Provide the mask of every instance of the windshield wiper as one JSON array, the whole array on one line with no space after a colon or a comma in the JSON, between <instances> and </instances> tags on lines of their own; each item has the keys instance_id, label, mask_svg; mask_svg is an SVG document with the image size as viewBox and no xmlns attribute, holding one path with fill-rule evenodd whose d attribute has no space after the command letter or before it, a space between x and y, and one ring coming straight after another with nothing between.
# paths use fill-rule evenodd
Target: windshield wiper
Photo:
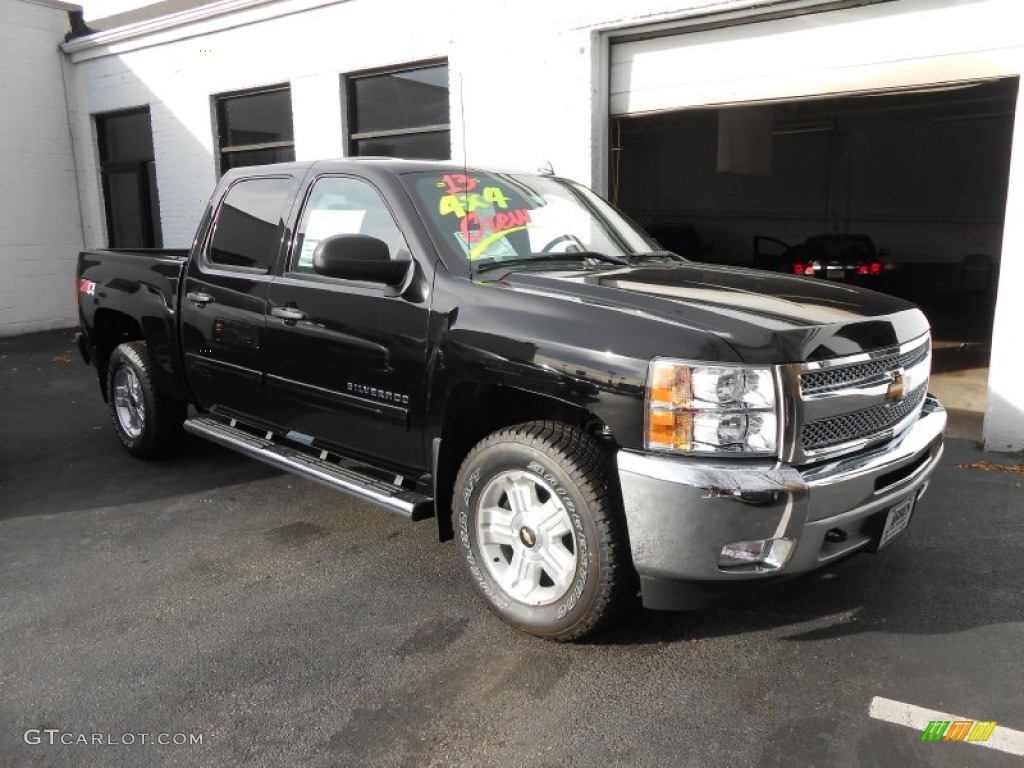
<instances>
[{"instance_id":1,"label":"windshield wiper","mask_svg":"<svg viewBox=\"0 0 1024 768\"><path fill-rule=\"evenodd\" d=\"M592 260L619 265L629 266L630 262L623 257L590 251L579 251L581 252L550 254L539 254L509 259L500 259L489 257L475 262L475 272L483 272L503 267L517 267L537 263L546 263L562 261L568 261L572 262Z\"/></svg>"},{"instance_id":2,"label":"windshield wiper","mask_svg":"<svg viewBox=\"0 0 1024 768\"><path fill-rule=\"evenodd\" d=\"M670 251L663 250L659 251L654 251L629 254L630 263L636 263L644 260L656 258L661 259L667 258L672 261L684 262L688 261L685 257Z\"/></svg>"},{"instance_id":3,"label":"windshield wiper","mask_svg":"<svg viewBox=\"0 0 1024 768\"><path fill-rule=\"evenodd\" d=\"M591 251L585 251L568 255L590 258L608 263L623 265L629 265L630 261L625 257Z\"/></svg>"}]
</instances>

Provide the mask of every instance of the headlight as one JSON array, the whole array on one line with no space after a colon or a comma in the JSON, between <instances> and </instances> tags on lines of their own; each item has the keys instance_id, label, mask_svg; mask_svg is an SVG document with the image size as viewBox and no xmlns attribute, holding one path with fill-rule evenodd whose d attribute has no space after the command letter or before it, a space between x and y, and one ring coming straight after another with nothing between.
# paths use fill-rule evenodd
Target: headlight
<instances>
[{"instance_id":1,"label":"headlight","mask_svg":"<svg viewBox=\"0 0 1024 768\"><path fill-rule=\"evenodd\" d=\"M694 452L698 453L737 452L768 455L776 452L779 421L776 406L775 382L771 368L698 364L667 359L655 359L650 363L646 399L645 447L649 450Z\"/></svg>"}]
</instances>

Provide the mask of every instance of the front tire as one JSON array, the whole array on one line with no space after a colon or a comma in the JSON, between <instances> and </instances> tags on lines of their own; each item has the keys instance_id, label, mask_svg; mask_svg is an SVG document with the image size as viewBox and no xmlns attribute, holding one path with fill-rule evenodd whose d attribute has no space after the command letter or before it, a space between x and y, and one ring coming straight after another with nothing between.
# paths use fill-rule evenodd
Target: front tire
<instances>
[{"instance_id":1,"label":"front tire","mask_svg":"<svg viewBox=\"0 0 1024 768\"><path fill-rule=\"evenodd\" d=\"M635 577L629 555L628 539L611 462L594 439L565 423L533 422L500 430L477 444L466 457L458 474L453 507L460 554L474 587L502 619L528 633L558 641L578 640L604 625L635 596Z\"/></svg>"},{"instance_id":2,"label":"front tire","mask_svg":"<svg viewBox=\"0 0 1024 768\"><path fill-rule=\"evenodd\" d=\"M124 446L132 455L142 458L151 458L163 453L181 433L187 405L167 396L157 389L153 380L151 360L145 342L128 342L120 345L111 354L107 368L107 388L108 402L115 431Z\"/></svg>"}]
</instances>

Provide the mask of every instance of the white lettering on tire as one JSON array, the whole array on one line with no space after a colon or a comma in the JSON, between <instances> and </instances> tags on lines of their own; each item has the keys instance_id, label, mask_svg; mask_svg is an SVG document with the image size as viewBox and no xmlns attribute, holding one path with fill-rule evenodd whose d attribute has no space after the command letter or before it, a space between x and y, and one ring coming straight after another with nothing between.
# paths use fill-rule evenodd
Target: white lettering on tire
<instances>
[{"instance_id":1,"label":"white lettering on tire","mask_svg":"<svg viewBox=\"0 0 1024 768\"><path fill-rule=\"evenodd\" d=\"M570 516L576 531L576 543L578 550L579 571L572 587L557 611L557 618L561 620L576 608L585 588L589 573L589 551L586 537L581 519L576 508L567 491L561 484L555 475L536 461L531 461L527 468L542 477L557 493Z\"/></svg>"},{"instance_id":2,"label":"white lettering on tire","mask_svg":"<svg viewBox=\"0 0 1024 768\"><path fill-rule=\"evenodd\" d=\"M460 538L463 548L465 557L472 575L488 599L498 607L505 610L510 604L496 592L485 577L483 571L478 564L471 545L469 532L468 513L472 493L481 476L481 470L478 466L470 475L466 485L463 490L463 502L460 509L459 518Z\"/></svg>"}]
</instances>

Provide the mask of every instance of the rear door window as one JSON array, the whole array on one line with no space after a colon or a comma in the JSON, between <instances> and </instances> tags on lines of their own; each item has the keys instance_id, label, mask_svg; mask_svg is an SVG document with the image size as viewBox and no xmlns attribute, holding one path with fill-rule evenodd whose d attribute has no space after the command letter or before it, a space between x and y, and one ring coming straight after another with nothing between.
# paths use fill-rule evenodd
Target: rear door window
<instances>
[{"instance_id":1,"label":"rear door window","mask_svg":"<svg viewBox=\"0 0 1024 768\"><path fill-rule=\"evenodd\" d=\"M287 177L262 177L241 180L232 185L220 206L208 252L208 261L215 266L256 271L263 273L269 272L276 262L285 228L284 218L291 200L292 179Z\"/></svg>"}]
</instances>

